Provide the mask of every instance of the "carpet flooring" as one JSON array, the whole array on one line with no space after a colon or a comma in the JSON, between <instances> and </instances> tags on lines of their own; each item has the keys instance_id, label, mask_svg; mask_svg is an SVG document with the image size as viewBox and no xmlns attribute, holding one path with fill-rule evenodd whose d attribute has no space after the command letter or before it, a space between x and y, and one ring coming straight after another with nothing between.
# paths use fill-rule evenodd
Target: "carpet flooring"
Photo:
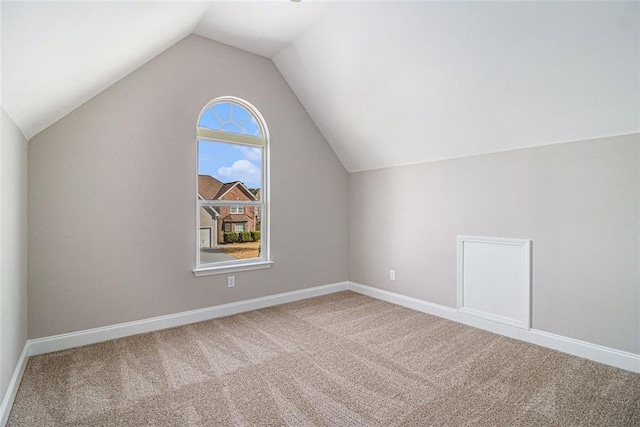
<instances>
[{"instance_id":1,"label":"carpet flooring","mask_svg":"<svg viewBox=\"0 0 640 427\"><path fill-rule=\"evenodd\" d=\"M305 426L640 426L640 375L486 332L351 292L339 293L180 327L29 358L7 426L216 426L220 425Z\"/></svg>"}]
</instances>

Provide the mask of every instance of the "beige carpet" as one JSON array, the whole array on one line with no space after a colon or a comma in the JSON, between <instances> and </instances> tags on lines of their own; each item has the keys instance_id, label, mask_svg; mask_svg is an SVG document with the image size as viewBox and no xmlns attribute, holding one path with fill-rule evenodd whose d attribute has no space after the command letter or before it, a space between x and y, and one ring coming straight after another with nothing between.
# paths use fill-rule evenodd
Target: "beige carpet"
<instances>
[{"instance_id":1,"label":"beige carpet","mask_svg":"<svg viewBox=\"0 0 640 427\"><path fill-rule=\"evenodd\" d=\"M401 425L502 426L532 425L577 426L640 426L640 375L624 371L475 329L350 292L340 293L186 326L35 357L29 362L9 419L8 426L212 426L223 425L314 426Z\"/></svg>"}]
</instances>

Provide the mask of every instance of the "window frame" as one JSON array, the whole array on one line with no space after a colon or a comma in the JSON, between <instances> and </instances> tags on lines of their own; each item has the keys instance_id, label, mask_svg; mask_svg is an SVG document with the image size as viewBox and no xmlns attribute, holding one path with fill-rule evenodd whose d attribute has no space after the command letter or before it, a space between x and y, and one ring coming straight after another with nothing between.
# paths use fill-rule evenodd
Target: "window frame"
<instances>
[{"instance_id":1,"label":"window frame","mask_svg":"<svg viewBox=\"0 0 640 427\"><path fill-rule=\"evenodd\" d=\"M270 211L269 207L270 183L270 153L269 134L266 122L258 110L250 103L242 99L231 96L222 96L209 101L202 109L197 117L195 142L196 146L195 203L196 209L196 248L195 267L192 271L196 277L250 270L270 268L273 263L270 257ZM260 147L262 151L260 200L256 201L205 200L200 197L198 192L199 156L199 141L208 141L250 147ZM232 206L244 209L248 206L260 208L261 239L260 243L261 247L259 258L233 260L202 264L200 260L199 234L200 226L200 209L206 206ZM198 126L203 115L208 109L219 103L227 103L236 104L251 114L257 123L262 137L256 137L222 131L218 131Z\"/></svg>"}]
</instances>

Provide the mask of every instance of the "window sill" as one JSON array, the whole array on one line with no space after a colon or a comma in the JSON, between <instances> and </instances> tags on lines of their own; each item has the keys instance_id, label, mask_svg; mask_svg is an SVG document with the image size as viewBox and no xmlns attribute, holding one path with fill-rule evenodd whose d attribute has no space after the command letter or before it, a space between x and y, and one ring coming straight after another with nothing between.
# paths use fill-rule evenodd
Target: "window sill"
<instances>
[{"instance_id":1,"label":"window sill","mask_svg":"<svg viewBox=\"0 0 640 427\"><path fill-rule=\"evenodd\" d=\"M199 277L220 274L231 273L237 272L271 268L273 261L260 261L256 262L248 262L244 264L237 264L229 266L223 266L205 267L197 268L193 270L193 274L197 277Z\"/></svg>"}]
</instances>

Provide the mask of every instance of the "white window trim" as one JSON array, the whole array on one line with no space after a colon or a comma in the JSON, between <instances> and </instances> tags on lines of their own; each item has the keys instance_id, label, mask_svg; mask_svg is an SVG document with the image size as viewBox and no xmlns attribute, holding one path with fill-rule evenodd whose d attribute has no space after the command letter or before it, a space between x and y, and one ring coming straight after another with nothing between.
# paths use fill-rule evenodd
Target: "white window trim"
<instances>
[{"instance_id":1,"label":"white window trim","mask_svg":"<svg viewBox=\"0 0 640 427\"><path fill-rule=\"evenodd\" d=\"M227 261L200 265L199 231L200 225L199 208L205 205L215 206L229 205L229 201L216 200L205 203L198 196L198 172L195 177L196 211L196 265L192 272L197 277L236 272L271 268L273 261L270 256L270 138L266 122L258 110L248 102L236 97L226 96L214 99L205 105L198 116L198 121L204 112L213 104L223 102L235 103L248 110L257 119L263 138L245 137L241 135L221 133L225 138L212 138L220 135L199 127L197 128L196 145L198 140L233 143L240 145L248 145L259 146L263 147L261 201L233 201L233 205L256 206L261 206L261 256L255 259ZM196 166L199 159L196 149Z\"/></svg>"},{"instance_id":2,"label":"white window trim","mask_svg":"<svg viewBox=\"0 0 640 427\"><path fill-rule=\"evenodd\" d=\"M274 261L262 261L241 263L230 266L221 266L203 267L194 269L193 272L196 277L238 272L245 271L264 269L269 269L273 265Z\"/></svg>"}]
</instances>

